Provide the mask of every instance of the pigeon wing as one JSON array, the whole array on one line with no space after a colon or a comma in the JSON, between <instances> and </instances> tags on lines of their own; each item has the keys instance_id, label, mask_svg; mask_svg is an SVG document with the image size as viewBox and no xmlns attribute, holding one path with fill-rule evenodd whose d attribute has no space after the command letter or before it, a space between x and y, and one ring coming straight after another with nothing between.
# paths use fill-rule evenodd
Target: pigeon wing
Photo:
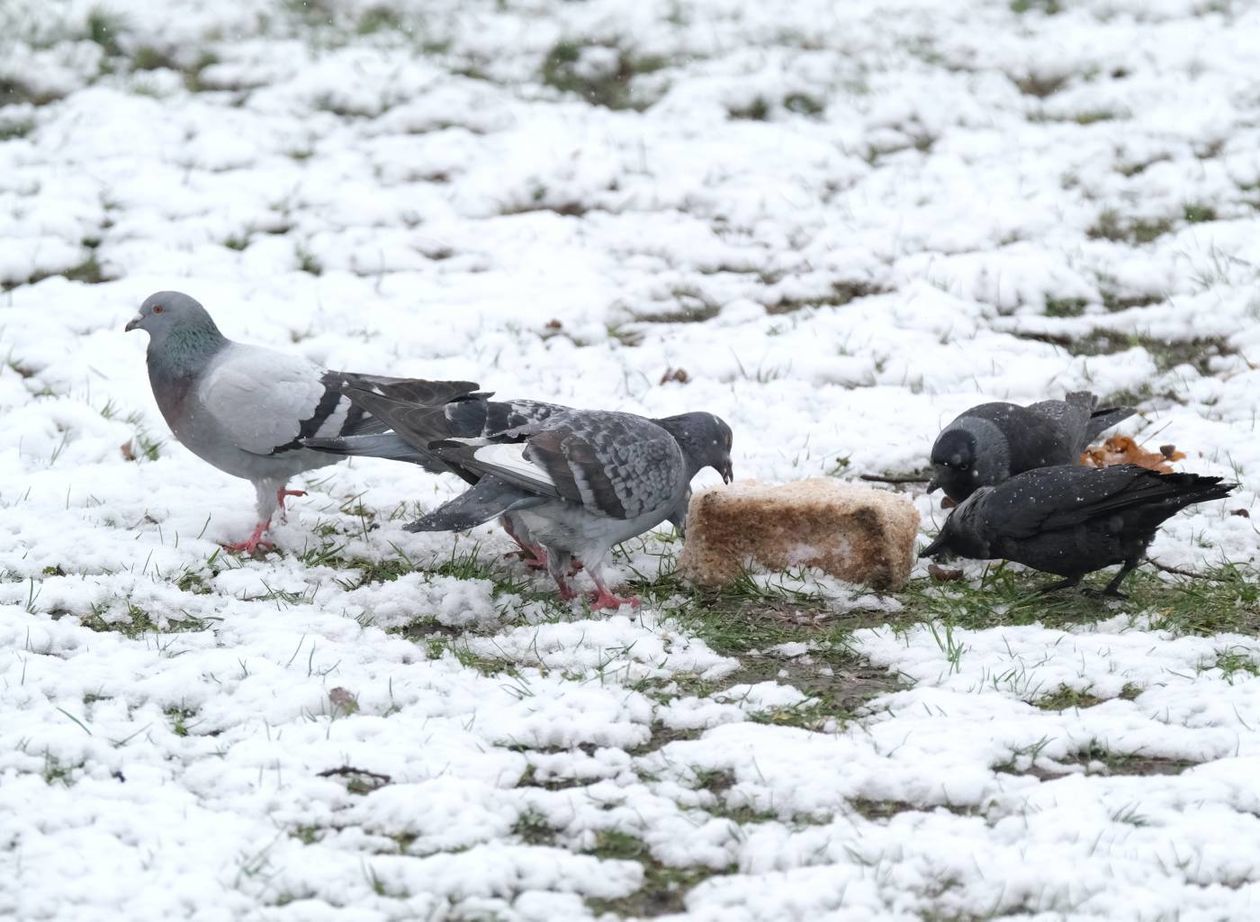
<instances>
[{"instance_id":1,"label":"pigeon wing","mask_svg":"<svg viewBox=\"0 0 1260 922\"><path fill-rule=\"evenodd\" d=\"M671 501L685 472L681 450L672 434L644 418L620 413L577 412L559 417L528 437L523 457L545 470L560 496L591 511L618 519L634 518Z\"/></svg>"},{"instance_id":2,"label":"pigeon wing","mask_svg":"<svg viewBox=\"0 0 1260 922\"><path fill-rule=\"evenodd\" d=\"M324 383L324 373L319 367L300 357L256 347L233 344L222 351L206 371L196 391L196 407L208 415L239 449L259 455L269 455L300 446L295 442L307 428L312 435L339 431L347 416L350 403L341 399L339 392Z\"/></svg>"}]
</instances>

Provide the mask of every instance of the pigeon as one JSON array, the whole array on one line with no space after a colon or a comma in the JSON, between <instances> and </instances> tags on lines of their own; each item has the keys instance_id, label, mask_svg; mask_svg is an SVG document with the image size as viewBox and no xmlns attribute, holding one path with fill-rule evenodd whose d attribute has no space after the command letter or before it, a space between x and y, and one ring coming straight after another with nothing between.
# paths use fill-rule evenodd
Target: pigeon
<instances>
[{"instance_id":1,"label":"pigeon","mask_svg":"<svg viewBox=\"0 0 1260 922\"><path fill-rule=\"evenodd\" d=\"M583 564L598 589L591 606L596 609L638 604L636 599L613 596L602 576L602 563L611 547L668 520L676 524L685 519L691 480L703 467L714 467L726 483L734 479L730 457L732 434L728 425L712 413L691 413L654 421L628 413L574 410L521 430L522 442L491 441L488 445L452 439L435 446L440 456L483 475L474 487L407 527L412 531L465 530L507 512L513 514L546 551L549 571L564 600L576 595L566 579L574 557Z\"/></svg>"},{"instance_id":2,"label":"pigeon","mask_svg":"<svg viewBox=\"0 0 1260 922\"><path fill-rule=\"evenodd\" d=\"M374 376L344 374L340 385L356 407L389 419L394 429L387 432L301 439L303 446L318 451L347 456L362 456L412 462L433 473L452 473L475 485L483 475L459 465L457 461L441 459L429 447L432 443L454 438L490 440L573 408L535 400L490 401L491 393L463 393L442 404L434 401L431 393L416 389L411 381L390 381ZM521 557L530 568L547 569L546 551L531 539L527 527L510 511L499 518L501 526L521 549Z\"/></svg>"},{"instance_id":3,"label":"pigeon","mask_svg":"<svg viewBox=\"0 0 1260 922\"><path fill-rule=\"evenodd\" d=\"M148 297L125 329L148 331L147 367L156 402L177 440L199 457L225 472L249 480L256 489L258 522L248 539L224 545L229 551L250 553L270 546L263 538L278 507L283 517L286 497L305 495L303 491L286 489L286 482L296 474L336 462L336 456L307 449L301 443L302 437L383 434L389 427L349 400L342 392L345 373L325 370L299 356L234 342L224 337L204 307L187 294L163 290ZM440 404L478 388L473 382L425 382L380 377L378 383L407 383L416 395Z\"/></svg>"},{"instance_id":4,"label":"pigeon","mask_svg":"<svg viewBox=\"0 0 1260 922\"><path fill-rule=\"evenodd\" d=\"M1134 465L1119 465L1098 469L1072 465L1056 465L1019 473L996 486L981 486L954 509L938 535L918 556L929 558L948 551L972 559L1004 558L1066 578L1041 589L1044 593L1077 585L1085 574L1118 563L1122 565L1102 594L1122 598L1118 587L1141 560L1161 523L1184 507L1225 497L1238 486L1219 477L1180 473L1163 473Z\"/></svg>"},{"instance_id":5,"label":"pigeon","mask_svg":"<svg viewBox=\"0 0 1260 922\"><path fill-rule=\"evenodd\" d=\"M1134 414L1136 410L1126 407L1095 409L1097 398L1089 392L1072 392L1063 400L1040 401L1026 407L1004 402L986 403L967 410L944 428L933 445L931 459L934 475L928 487L928 493L939 487L954 501L960 502L981 486L995 485L1015 474L1045 466L1076 463L1086 446L1102 432Z\"/></svg>"},{"instance_id":6,"label":"pigeon","mask_svg":"<svg viewBox=\"0 0 1260 922\"><path fill-rule=\"evenodd\" d=\"M692 478L704 467L714 467L727 483L733 479L731 459L732 431L724 421L710 413L694 413L654 420L628 413L561 408L552 404L516 403L517 413L536 417L511 428L498 428L513 417L512 402L497 406L483 394L462 395L453 406L420 408L401 400L390 387L360 388L350 384L345 392L414 447L417 459L431 453L473 485L470 489L406 527L412 531L464 531L500 516L518 540L542 546L548 570L565 600L577 596L568 581L576 561L583 565L598 588L591 605L598 609L638 603L636 599L615 597L602 576L602 564L612 546L668 520L679 528L684 523ZM432 434L460 419L482 424L489 434L431 440Z\"/></svg>"}]
</instances>

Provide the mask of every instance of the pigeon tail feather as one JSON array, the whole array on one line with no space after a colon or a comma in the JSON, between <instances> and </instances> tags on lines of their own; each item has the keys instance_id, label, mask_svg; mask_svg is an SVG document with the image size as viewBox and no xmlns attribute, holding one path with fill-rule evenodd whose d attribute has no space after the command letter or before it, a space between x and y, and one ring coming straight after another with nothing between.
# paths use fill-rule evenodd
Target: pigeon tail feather
<instances>
[{"instance_id":1,"label":"pigeon tail feather","mask_svg":"<svg viewBox=\"0 0 1260 922\"><path fill-rule=\"evenodd\" d=\"M505 513L540 504L547 501L493 477L484 477L475 485L451 501L431 511L405 527L407 531L415 532L432 531L464 531L485 523Z\"/></svg>"},{"instance_id":2,"label":"pigeon tail feather","mask_svg":"<svg viewBox=\"0 0 1260 922\"><path fill-rule=\"evenodd\" d=\"M353 435L345 437L311 438L302 441L303 447L331 454L358 457L367 457L410 462L429 469L431 465L442 473L450 470L430 453L417 448L392 431L377 434Z\"/></svg>"}]
</instances>

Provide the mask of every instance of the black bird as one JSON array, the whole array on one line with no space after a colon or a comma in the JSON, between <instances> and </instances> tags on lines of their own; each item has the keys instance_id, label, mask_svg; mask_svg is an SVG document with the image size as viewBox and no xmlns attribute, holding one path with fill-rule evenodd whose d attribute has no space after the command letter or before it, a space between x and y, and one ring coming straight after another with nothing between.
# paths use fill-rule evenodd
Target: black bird
<instances>
[{"instance_id":1,"label":"black bird","mask_svg":"<svg viewBox=\"0 0 1260 922\"><path fill-rule=\"evenodd\" d=\"M1076 463L1082 451L1099 434L1135 413L1135 409L1124 407L1095 409L1097 398L1088 391L1066 394L1066 399L1041 401L1026 407L1004 402L986 403L967 410L944 428L933 445L931 459L934 474L928 492L940 487L952 500L961 501L979 487L997 484L1018 473L1041 467Z\"/></svg>"},{"instance_id":2,"label":"black bird","mask_svg":"<svg viewBox=\"0 0 1260 922\"><path fill-rule=\"evenodd\" d=\"M1085 574L1117 563L1123 565L1102 594L1123 598L1118 586L1141 560L1161 523L1186 506L1226 497L1238 484L1222 482L1222 478L1183 473L1162 473L1133 465L1120 465L1098 469L1072 465L1040 468L1015 475L997 486L979 488L953 510L937 537L918 556L931 557L947 551L972 559L1004 558L1066 578L1043 588L1042 593L1076 585Z\"/></svg>"}]
</instances>

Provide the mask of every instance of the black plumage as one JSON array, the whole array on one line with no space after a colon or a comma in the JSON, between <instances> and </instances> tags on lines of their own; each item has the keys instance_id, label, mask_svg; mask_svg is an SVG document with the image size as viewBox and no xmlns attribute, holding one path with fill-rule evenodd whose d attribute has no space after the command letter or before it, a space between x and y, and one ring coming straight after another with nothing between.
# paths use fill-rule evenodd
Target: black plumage
<instances>
[{"instance_id":1,"label":"black plumage","mask_svg":"<svg viewBox=\"0 0 1260 922\"><path fill-rule=\"evenodd\" d=\"M1024 406L1001 402L983 404L967 410L944 428L934 443L931 454L933 477L929 491L940 486L951 499L960 502L981 486L997 484L1018 473L1047 466L1075 463L1088 444L1106 429L1133 415L1134 409L1123 407L1096 408L1097 398L1089 392L1073 392L1063 400L1047 400Z\"/></svg>"},{"instance_id":2,"label":"black plumage","mask_svg":"<svg viewBox=\"0 0 1260 922\"><path fill-rule=\"evenodd\" d=\"M1015 475L997 486L979 488L953 511L938 536L919 556L930 557L947 552L974 559L1006 559L1064 577L1063 581L1046 587L1046 591L1076 585L1085 574L1116 564L1123 565L1103 593L1119 597L1119 585L1140 561L1160 524L1186 506L1225 497L1238 485L1213 477L1184 473L1162 473L1133 465L1121 465L1099 469L1070 465L1040 468Z\"/></svg>"}]
</instances>

